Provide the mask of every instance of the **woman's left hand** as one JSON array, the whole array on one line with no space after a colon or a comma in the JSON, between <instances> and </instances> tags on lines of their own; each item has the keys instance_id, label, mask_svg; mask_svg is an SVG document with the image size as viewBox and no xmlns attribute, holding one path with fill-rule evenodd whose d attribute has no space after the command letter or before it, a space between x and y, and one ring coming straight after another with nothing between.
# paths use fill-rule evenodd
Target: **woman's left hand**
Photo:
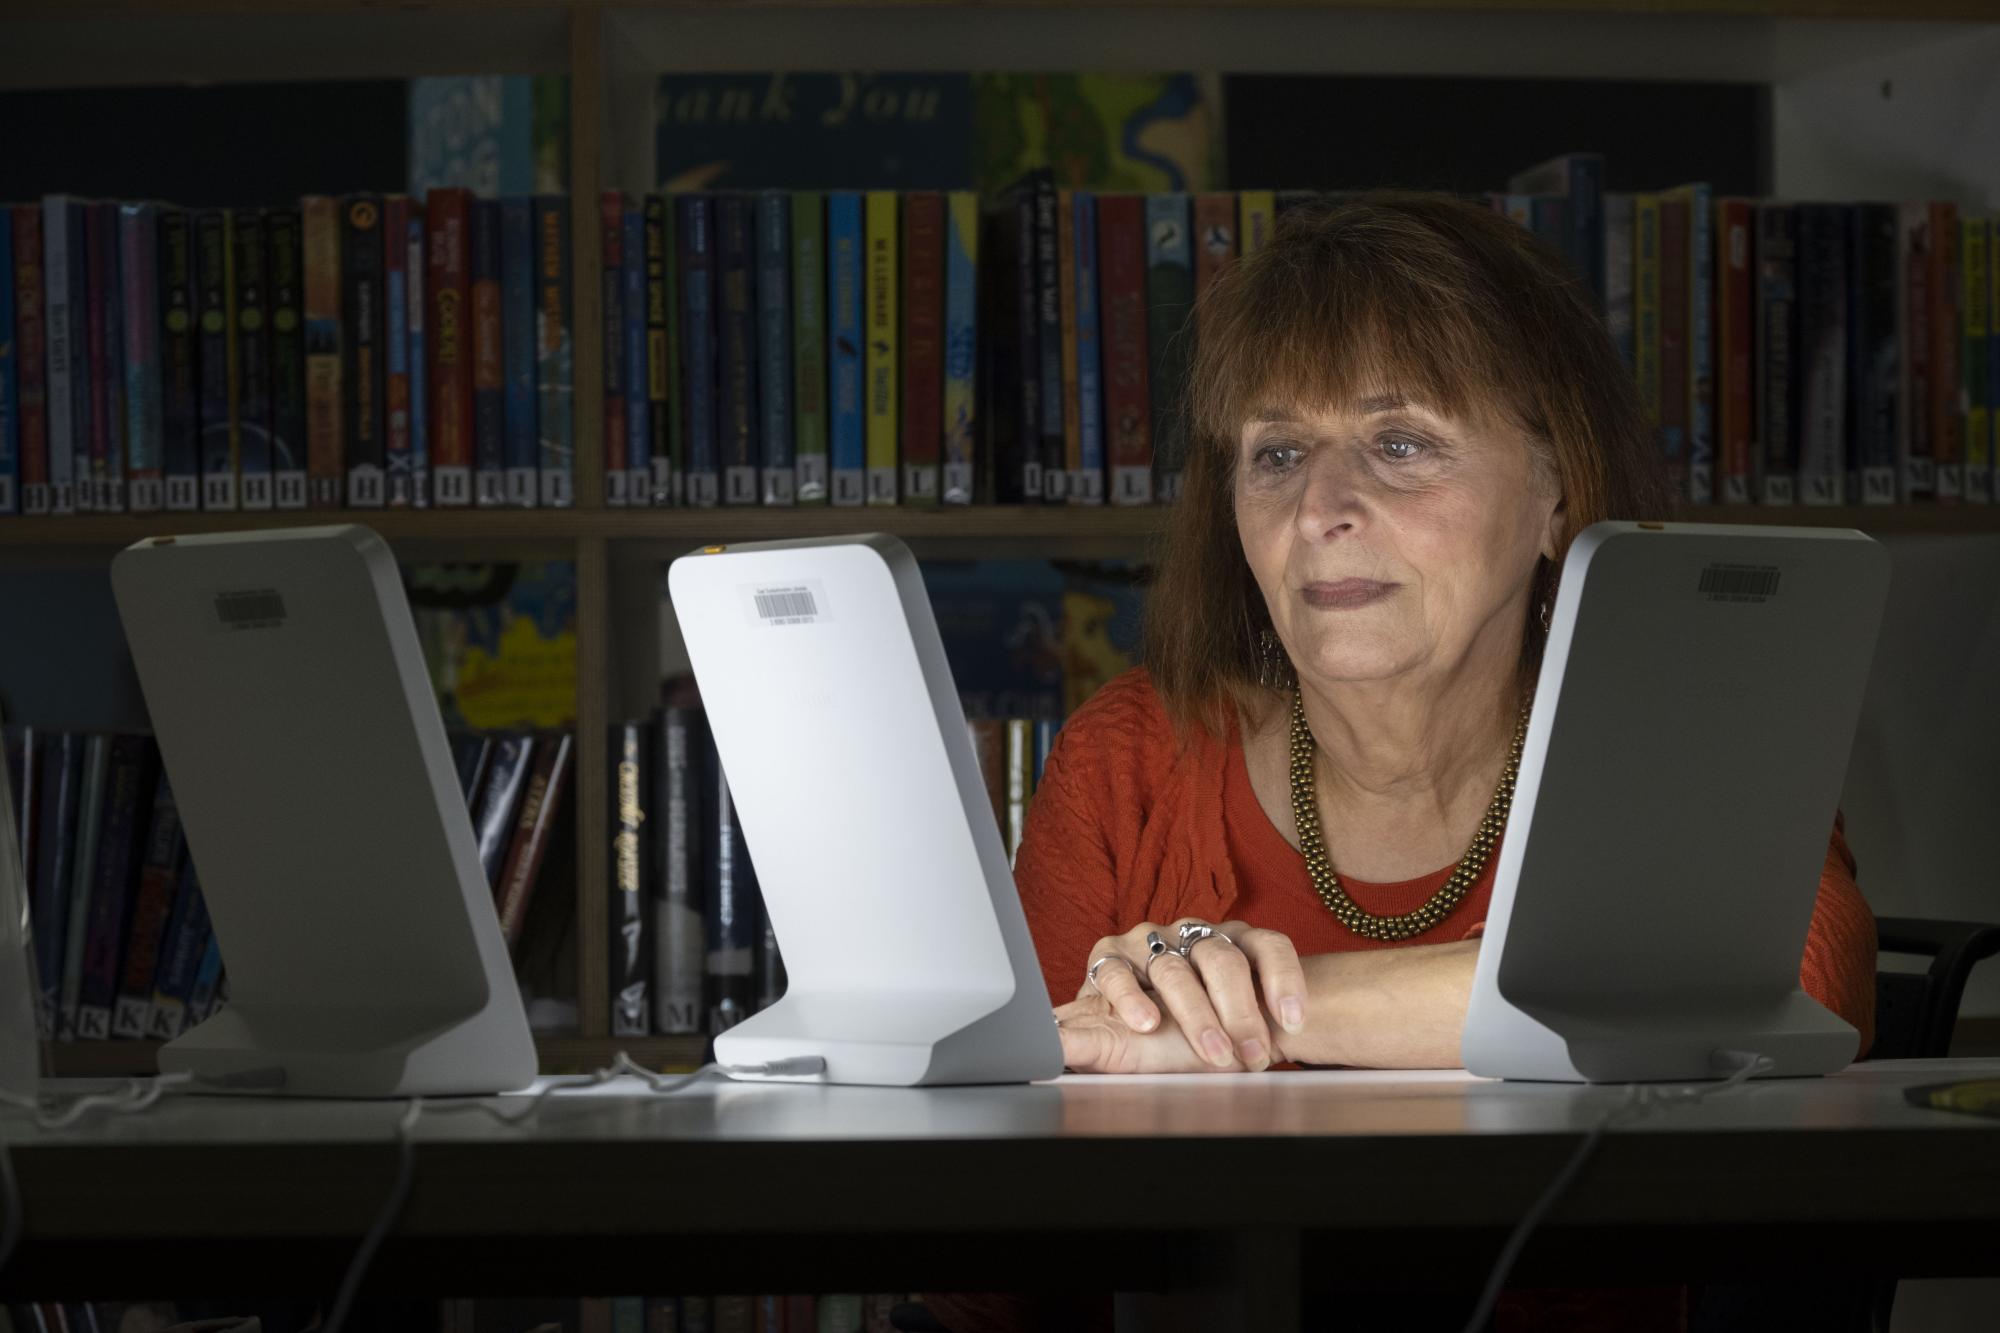
<instances>
[{"instance_id":1,"label":"woman's left hand","mask_svg":"<svg viewBox=\"0 0 2000 1333\"><path fill-rule=\"evenodd\" d=\"M1144 921L1126 933L1101 939L1092 951L1094 975L1079 993L1079 999L1101 999L1131 1037L1150 1036L1172 1023L1178 1045L1188 1046L1206 1069L1262 1069L1283 1057L1277 1048L1281 1033L1297 1033L1303 1028L1306 981L1296 948L1287 935L1231 920L1210 928L1199 921L1161 925ZM1185 954L1179 952L1182 925L1207 928L1210 936L1196 940ZM1155 936L1168 947L1156 956L1148 942Z\"/></svg>"}]
</instances>

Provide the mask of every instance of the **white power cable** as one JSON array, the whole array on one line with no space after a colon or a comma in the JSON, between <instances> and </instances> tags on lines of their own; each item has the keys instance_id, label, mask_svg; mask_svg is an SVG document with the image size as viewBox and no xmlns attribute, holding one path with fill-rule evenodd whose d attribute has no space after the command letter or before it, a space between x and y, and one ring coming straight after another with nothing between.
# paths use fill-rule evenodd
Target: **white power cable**
<instances>
[{"instance_id":1,"label":"white power cable","mask_svg":"<svg viewBox=\"0 0 2000 1333\"><path fill-rule=\"evenodd\" d=\"M1755 1052L1717 1050L1710 1056L1716 1065L1734 1070L1727 1078L1712 1084L1668 1088L1636 1083L1629 1086L1625 1100L1594 1125L1565 1164L1517 1224L1491 1270L1479 1300L1465 1326L1465 1333L1480 1333L1491 1316L1507 1278L1531 1234L1555 1204L1567 1192L1608 1133L1622 1124L1634 1124L1657 1112L1696 1102L1741 1086L1747 1080L1774 1067L1773 1059Z\"/></svg>"},{"instance_id":2,"label":"white power cable","mask_svg":"<svg viewBox=\"0 0 2000 1333\"><path fill-rule=\"evenodd\" d=\"M510 1127L533 1121L551 1095L599 1086L627 1076L642 1081L653 1096L680 1092L717 1073L764 1077L797 1077L825 1072L825 1060L817 1056L794 1057L755 1065L706 1064L687 1074L662 1075L639 1064L621 1050L610 1065L587 1075L551 1079L517 1108L503 1109L483 1099L440 1102L411 1097L396 1124L398 1167L389 1194L346 1269L323 1333L340 1333L370 1263L399 1217L414 1183L416 1139L413 1132L422 1114L477 1113ZM33 1111L38 1128L61 1131L99 1109L109 1114L135 1114L153 1107L165 1093L184 1086L199 1090L201 1084L183 1072L146 1079L130 1079L116 1092L86 1094L58 1108L36 1099L0 1093L0 1104ZM23 1217L18 1182L6 1141L0 1138L0 1271L4 1271L22 1237Z\"/></svg>"}]
</instances>

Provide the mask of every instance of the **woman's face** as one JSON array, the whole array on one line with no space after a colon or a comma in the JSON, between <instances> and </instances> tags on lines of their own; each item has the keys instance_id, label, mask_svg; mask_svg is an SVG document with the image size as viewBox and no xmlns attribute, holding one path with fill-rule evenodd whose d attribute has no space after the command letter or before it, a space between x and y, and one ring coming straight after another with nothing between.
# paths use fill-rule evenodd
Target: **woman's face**
<instances>
[{"instance_id":1,"label":"woman's face","mask_svg":"<svg viewBox=\"0 0 2000 1333\"><path fill-rule=\"evenodd\" d=\"M1450 418L1387 390L1328 414L1299 413L1280 407L1261 412L1241 429L1236 465L1235 510L1241 543L1280 638L1301 675L1314 681L1377 680L1411 673L1449 675L1478 650L1517 655L1536 557L1553 555L1557 497L1524 432L1496 415Z\"/></svg>"}]
</instances>

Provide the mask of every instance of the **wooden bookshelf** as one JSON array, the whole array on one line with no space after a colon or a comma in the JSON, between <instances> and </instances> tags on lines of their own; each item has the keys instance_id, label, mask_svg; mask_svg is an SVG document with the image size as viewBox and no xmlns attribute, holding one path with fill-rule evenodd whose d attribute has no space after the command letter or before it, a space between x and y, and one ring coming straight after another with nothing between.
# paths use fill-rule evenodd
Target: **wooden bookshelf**
<instances>
[{"instance_id":1,"label":"wooden bookshelf","mask_svg":"<svg viewBox=\"0 0 2000 1333\"><path fill-rule=\"evenodd\" d=\"M0 89L393 78L451 74L565 74L569 77L573 272L597 270L599 188L649 185L652 122L642 114L658 73L695 70L1005 70L1076 64L1109 71L1177 69L1475 76L1729 80L1785 86L1957 42L1975 59L2000 0L1687 0L1666 12L1659 0L810 0L732 4L683 0L9 0L0 45ZM1144 558L1156 550L1168 511L1109 507L613 510L603 504L600 410L603 358L599 284L573 284L577 508L567 510L373 511L0 519L0 572L42 563L91 564L146 536L356 521L378 530L405 560L572 559L578 568L576 744L579 1036L539 1041L545 1068L590 1067L609 1056L606 801L607 724L620 707L653 691L633 641L656 634L658 565L697 545L858 531L893 532L925 555ZM1842 526L1892 536L2000 534L2000 506L1703 510L1687 516L1698 521ZM132 1048L76 1045L57 1049L59 1071L115 1073ZM622 1042L648 1064L687 1064L699 1055L689 1042ZM1817 158L1799 189L1822 191ZM1777 189L1796 192L1781 169Z\"/></svg>"}]
</instances>

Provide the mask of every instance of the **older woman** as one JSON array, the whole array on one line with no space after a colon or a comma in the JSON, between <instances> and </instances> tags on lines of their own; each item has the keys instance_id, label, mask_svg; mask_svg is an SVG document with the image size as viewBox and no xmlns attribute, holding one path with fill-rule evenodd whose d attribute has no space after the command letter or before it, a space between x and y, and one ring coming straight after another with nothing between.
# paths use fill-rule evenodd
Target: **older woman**
<instances>
[{"instance_id":1,"label":"older woman","mask_svg":"<svg viewBox=\"0 0 2000 1333\"><path fill-rule=\"evenodd\" d=\"M1564 266L1522 230L1487 210L1439 196L1379 194L1339 206L1288 211L1272 243L1219 278L1201 304L1184 487L1149 610L1145 668L1115 679L1069 720L1049 758L1014 869L1073 1070L1254 1072L1277 1062L1380 1067L1455 1067L1499 841L1561 561L1572 536L1597 519L1660 517L1670 506L1630 374ZM1809 992L1870 1037L1875 932L1836 819L1800 975ZM1672 1289L1506 1293L1497 1315L1500 1330L1678 1330L1687 1327L1690 1292ZM933 1297L954 1332L1104 1326L1108 1303ZM1342 1328L1460 1328L1480 1275L1473 1286L1342 1302ZM1182 923L1210 925L1220 936L1155 956L1148 935L1177 945Z\"/></svg>"},{"instance_id":2,"label":"older woman","mask_svg":"<svg viewBox=\"0 0 2000 1333\"><path fill-rule=\"evenodd\" d=\"M1058 1016L1067 1064L1079 1071L1261 1070L1275 1062L1384 1067L1454 1067L1496 860L1560 563L1573 535L1597 519L1661 517L1670 506L1632 380L1579 287L1531 235L1489 211L1437 195L1384 194L1286 213L1271 244L1218 278L1200 308L1184 486L1148 612L1147 667L1116 679L1071 718L1049 758L1015 871ZM1871 1037L1874 929L1836 820L1800 972L1806 990ZM1149 935L1176 945L1187 922L1212 925L1221 937L1155 956Z\"/></svg>"}]
</instances>

